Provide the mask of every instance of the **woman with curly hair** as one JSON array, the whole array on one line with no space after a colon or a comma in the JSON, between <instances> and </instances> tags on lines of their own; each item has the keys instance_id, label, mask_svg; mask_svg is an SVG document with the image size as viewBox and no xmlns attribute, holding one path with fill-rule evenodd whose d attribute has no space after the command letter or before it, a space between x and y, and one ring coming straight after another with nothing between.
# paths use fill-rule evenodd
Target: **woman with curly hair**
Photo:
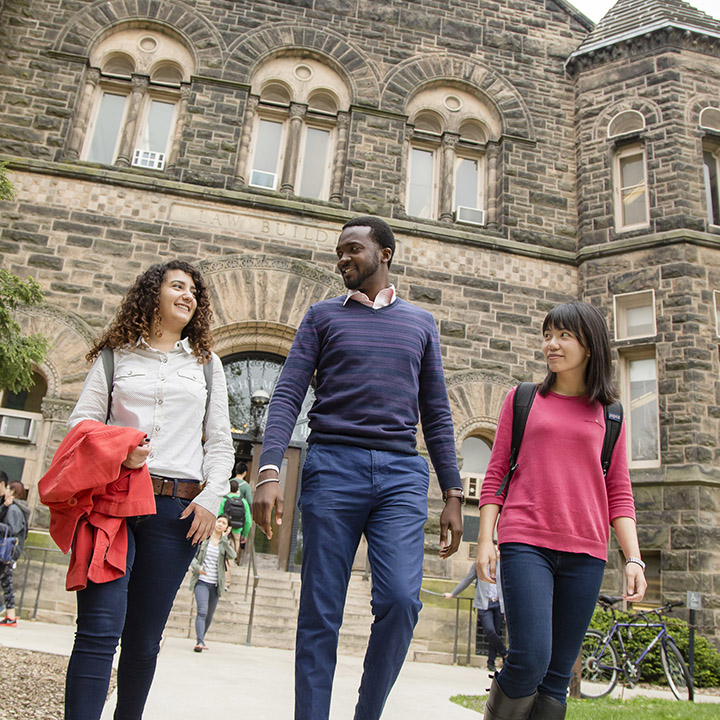
<instances>
[{"instance_id":1,"label":"woman with curly hair","mask_svg":"<svg viewBox=\"0 0 720 720\"><path fill-rule=\"evenodd\" d=\"M207 286L197 268L177 260L154 265L138 277L123 299L115 319L86 356L93 363L68 424L72 428L85 419L140 431L146 438L129 452L122 465L133 470L147 465L155 494L156 514L126 518L127 554L124 576L105 582L93 582L88 575L87 585L77 592L78 612L76 639L66 675L65 720L97 720L103 712L117 641L122 640L118 671L116 719L140 718L152 682L161 637L174 600L198 545L212 534L222 497L227 493L234 457L228 414L226 383L221 361L211 350L210 324L212 316Z\"/></svg>"}]
</instances>

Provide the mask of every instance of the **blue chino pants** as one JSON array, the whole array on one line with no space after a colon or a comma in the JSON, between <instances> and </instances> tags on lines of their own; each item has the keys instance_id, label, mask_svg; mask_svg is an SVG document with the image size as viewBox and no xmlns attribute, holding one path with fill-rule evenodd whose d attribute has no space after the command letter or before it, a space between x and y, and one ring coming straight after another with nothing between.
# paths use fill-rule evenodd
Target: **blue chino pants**
<instances>
[{"instance_id":1,"label":"blue chino pants","mask_svg":"<svg viewBox=\"0 0 720 720\"><path fill-rule=\"evenodd\" d=\"M114 720L140 720L153 678L162 634L179 587L196 550L186 536L193 517L180 521L179 516L190 502L165 496L156 496L157 514L127 519L128 543L127 570L123 577L107 583L89 583L85 589L77 593L78 614L75 641L66 676L65 720L98 720L103 711L111 674L113 657L119 640L121 645L117 679L117 703Z\"/></svg>"},{"instance_id":2,"label":"blue chino pants","mask_svg":"<svg viewBox=\"0 0 720 720\"><path fill-rule=\"evenodd\" d=\"M602 581L605 565L603 560L584 554L561 552L519 543L503 543L500 547L502 570L501 578L509 640L509 655L497 679L504 693L511 698L527 697L537 691L550 696L565 704L568 687L573 665L578 655L595 606Z\"/></svg>"},{"instance_id":3,"label":"blue chino pants","mask_svg":"<svg viewBox=\"0 0 720 720\"><path fill-rule=\"evenodd\" d=\"M489 643L488 656L488 664L493 664L498 655L504 656L506 650L502 636L503 616L500 607L499 601L490 601L486 610L478 609L478 618Z\"/></svg>"},{"instance_id":4,"label":"blue chino pants","mask_svg":"<svg viewBox=\"0 0 720 720\"><path fill-rule=\"evenodd\" d=\"M362 534L366 536L372 577L372 611L374 616L354 720L375 720L380 717L387 697L403 664L421 606L419 595L422 579L424 528L427 517L428 466L424 458L394 452L369 450L347 445L313 444L309 449L303 471L300 505L302 511L303 543L302 584L297 633L295 681L295 720L326 720L329 714L339 632L353 560Z\"/></svg>"}]
</instances>

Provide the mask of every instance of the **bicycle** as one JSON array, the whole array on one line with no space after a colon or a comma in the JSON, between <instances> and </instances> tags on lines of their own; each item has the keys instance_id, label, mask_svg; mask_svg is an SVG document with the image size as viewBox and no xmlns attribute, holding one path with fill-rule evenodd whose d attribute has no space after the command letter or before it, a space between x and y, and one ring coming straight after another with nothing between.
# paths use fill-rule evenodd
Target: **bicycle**
<instances>
[{"instance_id":1,"label":"bicycle","mask_svg":"<svg viewBox=\"0 0 720 720\"><path fill-rule=\"evenodd\" d=\"M606 634L592 628L586 632L582 648L581 697L590 699L606 696L614 689L622 672L628 686L632 688L640 679L642 662L653 649L659 646L662 667L671 690L678 700L689 700L692 680L685 662L675 642L662 619L662 613L671 612L673 607L683 606L682 602L667 603L660 607L637 613L624 622L617 621L614 605L623 598L600 595L598 601L599 605L612 613L612 624ZM623 637L631 638L633 629L657 628L657 634L635 659L629 655Z\"/></svg>"}]
</instances>

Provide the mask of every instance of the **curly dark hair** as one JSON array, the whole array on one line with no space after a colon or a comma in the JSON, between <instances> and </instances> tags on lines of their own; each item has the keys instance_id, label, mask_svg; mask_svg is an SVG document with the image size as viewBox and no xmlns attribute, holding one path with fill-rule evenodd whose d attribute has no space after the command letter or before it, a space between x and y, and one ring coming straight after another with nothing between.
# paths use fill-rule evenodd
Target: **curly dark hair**
<instances>
[{"instance_id":1,"label":"curly dark hair","mask_svg":"<svg viewBox=\"0 0 720 720\"><path fill-rule=\"evenodd\" d=\"M154 264L138 277L123 298L112 323L100 338L96 340L86 356L87 362L92 362L104 347L116 349L134 345L141 338L149 338L152 321L159 304L159 295L161 286L167 272L171 270L180 270L192 277L196 290L197 307L195 313L182 332L182 338L187 337L199 363L204 364L211 360L210 351L213 343L210 328L213 315L207 286L200 272L195 267L184 261L174 260L164 263Z\"/></svg>"}]
</instances>

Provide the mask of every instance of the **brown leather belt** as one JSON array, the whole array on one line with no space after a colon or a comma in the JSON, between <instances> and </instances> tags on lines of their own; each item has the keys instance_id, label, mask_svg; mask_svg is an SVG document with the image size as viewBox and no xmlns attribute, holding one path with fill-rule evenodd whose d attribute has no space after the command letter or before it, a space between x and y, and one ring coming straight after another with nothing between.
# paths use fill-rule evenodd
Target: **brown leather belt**
<instances>
[{"instance_id":1,"label":"brown leather belt","mask_svg":"<svg viewBox=\"0 0 720 720\"><path fill-rule=\"evenodd\" d=\"M175 498L193 500L201 491L201 485L199 481L173 479L155 475L150 475L155 495L177 497Z\"/></svg>"}]
</instances>

